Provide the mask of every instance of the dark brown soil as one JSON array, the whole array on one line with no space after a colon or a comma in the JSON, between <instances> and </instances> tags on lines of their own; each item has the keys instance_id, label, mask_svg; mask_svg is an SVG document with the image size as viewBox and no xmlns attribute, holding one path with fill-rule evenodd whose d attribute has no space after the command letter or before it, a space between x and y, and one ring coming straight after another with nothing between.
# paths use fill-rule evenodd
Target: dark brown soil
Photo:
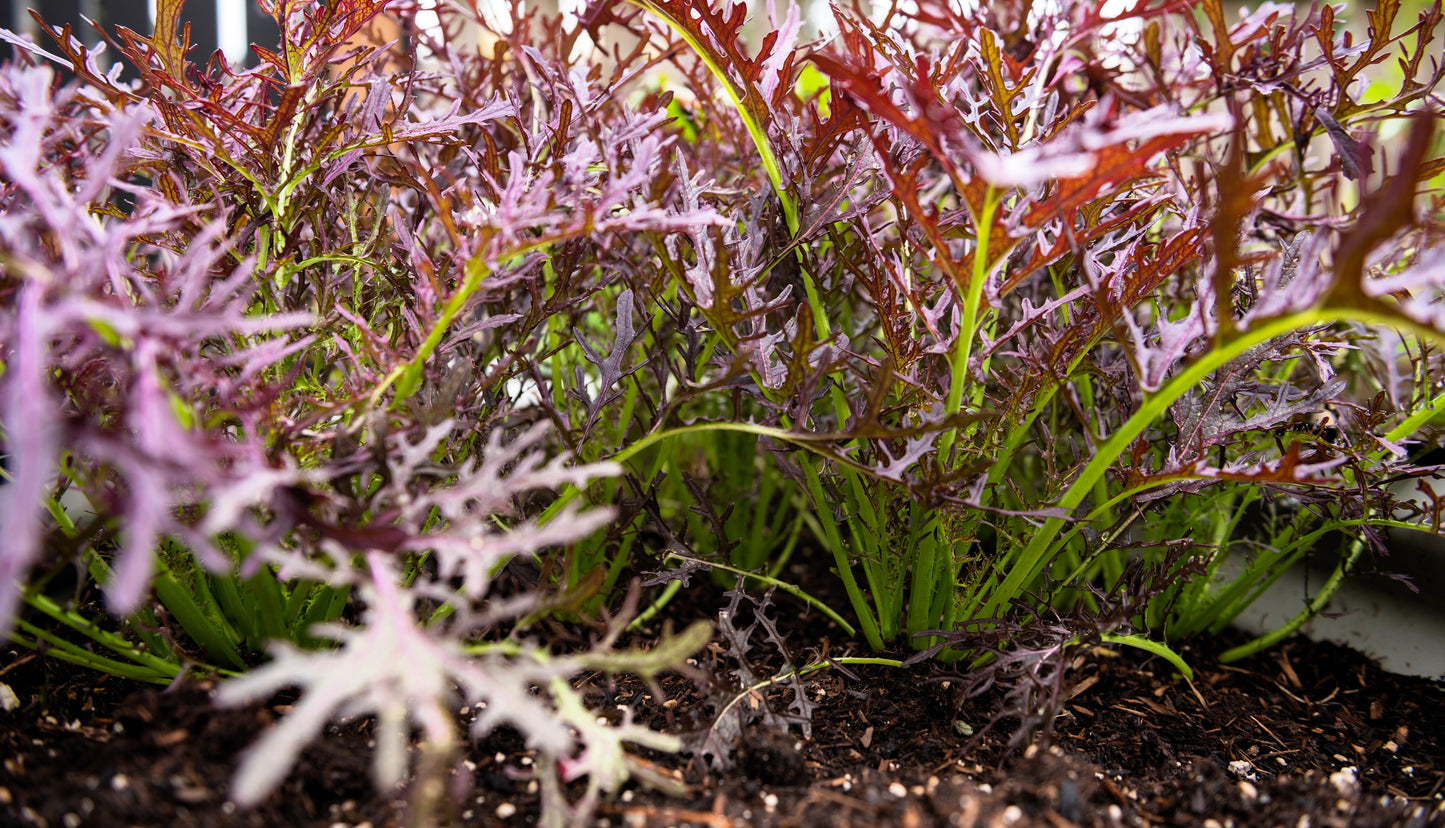
<instances>
[{"instance_id":1,"label":"dark brown soil","mask_svg":"<svg viewBox=\"0 0 1445 828\"><path fill-rule=\"evenodd\" d=\"M1186 652L1199 673L1191 686L1163 662L1135 652L1088 651L1073 659L1071 690L1051 746L1006 753L1007 721L969 750L960 729L987 721L991 700L964 700L926 666L907 671L874 667L811 675L807 691L815 705L811 739L754 720L765 705L786 713L790 690L776 689L743 702L750 712L726 772L711 771L702 755L654 756L659 771L687 782L687 795L677 799L638 787L601 806L597 825L818 826L856 825L1045 826L1153 825L1364 826L1445 824L1445 690L1437 683L1387 674L1354 652L1296 639L1242 666L1220 666L1206 650ZM370 786L368 722L339 726L307 752L280 792L258 810L240 811L226 801L226 785L239 752L286 707L282 698L265 707L225 711L211 708L206 687L191 682L166 691L76 670L20 652L0 655L0 681L13 687L21 706L0 716L0 826L385 826L406 824L404 791L381 797ZM454 825L525 825L537 822L536 784L525 777L530 760L518 736L505 730L470 748L453 775ZM675 676L664 680L665 702L639 686L595 680L594 703L632 706L641 722L682 733L695 745L730 696Z\"/></svg>"}]
</instances>

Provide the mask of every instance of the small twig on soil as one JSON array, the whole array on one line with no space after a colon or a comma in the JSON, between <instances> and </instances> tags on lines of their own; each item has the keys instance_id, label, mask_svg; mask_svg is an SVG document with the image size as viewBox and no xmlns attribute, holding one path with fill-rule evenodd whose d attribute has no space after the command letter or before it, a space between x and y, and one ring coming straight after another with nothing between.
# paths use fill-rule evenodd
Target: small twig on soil
<instances>
[{"instance_id":1,"label":"small twig on soil","mask_svg":"<svg viewBox=\"0 0 1445 828\"><path fill-rule=\"evenodd\" d=\"M1287 749L1286 743L1281 739L1255 716L1251 715L1250 719L1274 740L1281 749Z\"/></svg>"},{"instance_id":2,"label":"small twig on soil","mask_svg":"<svg viewBox=\"0 0 1445 828\"><path fill-rule=\"evenodd\" d=\"M14 669L38 657L36 653L31 653L19 658L15 662L0 669L0 677Z\"/></svg>"},{"instance_id":3,"label":"small twig on soil","mask_svg":"<svg viewBox=\"0 0 1445 828\"><path fill-rule=\"evenodd\" d=\"M735 824L733 820L725 815L709 812L672 808L630 807L623 809L604 808L599 810L619 813L625 817L642 817L648 824L654 820L667 824L694 822L722 828L732 828Z\"/></svg>"},{"instance_id":4,"label":"small twig on soil","mask_svg":"<svg viewBox=\"0 0 1445 828\"><path fill-rule=\"evenodd\" d=\"M1187 685L1196 699L1200 704L1203 710L1207 712L1210 711L1210 707L1192 680L1185 679Z\"/></svg>"}]
</instances>

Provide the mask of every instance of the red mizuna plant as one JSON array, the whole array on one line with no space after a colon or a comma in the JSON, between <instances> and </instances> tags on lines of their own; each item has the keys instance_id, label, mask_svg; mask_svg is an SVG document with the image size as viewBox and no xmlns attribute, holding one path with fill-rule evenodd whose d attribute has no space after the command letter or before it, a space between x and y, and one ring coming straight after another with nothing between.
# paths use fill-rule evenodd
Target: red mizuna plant
<instances>
[{"instance_id":1,"label":"red mizuna plant","mask_svg":"<svg viewBox=\"0 0 1445 828\"><path fill-rule=\"evenodd\" d=\"M547 819L581 821L634 771L622 742L674 749L673 737L595 719L569 681L582 671L677 671L708 636L703 624L639 650L615 650L637 607L625 580L648 570L655 615L699 570L775 588L815 607L877 651L899 644L972 668L969 687L1014 680L1025 723L1047 726L1073 648L1101 640L1149 648L1189 671L1166 642L1221 629L1296 559L1339 538L1337 573L1280 636L1310 616L1390 528L1440 516L1401 513L1385 484L1430 473L1408 458L1441 403L1442 271L1439 2L1407 21L1394 0L1371 11L1365 39L1339 30L1333 8L1265 6L1232 23L1219 1L963 5L935 0L833 9L833 35L803 44L800 12L770 13L771 31L747 44L743 4L697 0L595 1L575 21L449 6L425 29L412 2L262 3L284 33L251 70L192 62L177 0L161 1L153 35L120 31L118 48L141 78L128 85L64 30L45 48L8 36L24 55L0 74L1 416L10 481L0 491L0 631L99 668L162 682L191 667L235 673L219 693L230 704L301 686L294 712L259 741L237 778L236 797L258 801L331 717L376 715L378 783L403 779L412 727L425 737L414 802L426 814L458 745L452 705L482 706L473 735L507 722L536 746ZM843 583L851 614L781 580L783 562L812 550ZM100 584L119 629L45 588L71 563ZM782 648L769 594L745 628L723 615L724 643L741 658L758 626ZM549 615L596 626L593 645L554 652L536 622ZM367 32L381 13L400 21L401 41L380 43ZM805 665L791 669L796 720L806 721ZM74 74L62 86L41 59Z\"/></svg>"},{"instance_id":2,"label":"red mizuna plant","mask_svg":"<svg viewBox=\"0 0 1445 828\"><path fill-rule=\"evenodd\" d=\"M571 511L537 524L525 496L617 474L614 463L573 464L546 443L547 427L506 421L506 374L544 348L534 330L583 312L600 286L587 271L560 271L543 251L616 251L631 237L721 221L711 210L675 211L654 176L666 167L665 112L624 106L583 77L548 71L550 110L530 105L542 54L501 66L468 52L433 51L456 71L389 77L390 46L350 47L383 3L273 4L285 41L252 71L190 64L178 2L162 2L152 37L122 31L122 54L141 71L140 84L123 84L65 31L55 33L59 57L11 37L26 53L69 65L79 80L60 88L50 68L13 64L0 77L3 170L3 424L11 480L4 490L0 628L84 664L164 681L187 633L210 653L256 662L239 630L334 619L303 631L312 649L271 647L272 661L221 687L223 704L263 698L284 685L303 687L303 701L246 758L231 794L243 804L261 799L330 717L373 714L379 719L376 782L389 787L405 778L411 728L419 727L429 748L417 770L425 780L446 772L456 745L455 708L475 707L474 735L507 722L537 747L550 819L584 821L598 798L631 776L623 741L667 749L675 739L624 723L601 727L566 679L580 671L626 669L647 677L674 668L708 636L702 624L643 654L613 651L624 617L585 651L557 654L527 632L547 596L516 590L503 569L509 560L586 537L610 520L610 508ZM16 616L19 598L83 632L90 628L44 595L45 571L76 561L102 581L109 608L122 616L141 611L130 638L95 633L112 652L103 657ZM145 605L157 566L168 584L189 580L196 594L173 591L160 618ZM220 617L206 600L225 586L243 617ZM589 780L573 811L559 785L583 777ZM416 786L416 808L432 808L437 793L426 780ZM66 490L80 492L88 515L60 505ZM204 569L241 579L206 582Z\"/></svg>"},{"instance_id":3,"label":"red mizuna plant","mask_svg":"<svg viewBox=\"0 0 1445 828\"><path fill-rule=\"evenodd\" d=\"M743 7L682 2L593 5L583 21L602 33L621 25L640 38L661 23L674 44L679 81L698 101L680 124L691 148L685 205L711 204L734 221L693 231L686 247L656 241L663 269L641 265L628 277L629 301L655 308L653 337L677 343L646 348L658 388L656 425L612 457L632 464L635 492L669 492L703 517L668 545L683 571L722 564L714 536L737 564L740 543L757 544L757 515L797 509L799 526L830 552L864 636L878 649L907 634L926 649L943 640L920 632L986 629L1018 603L1101 608L1087 587L1123 588L1128 561L1142 558L1163 590L1128 626L1178 638L1219 628L1331 531L1350 530L1338 573L1282 635L1312 615L1396 516L1380 484L1396 475L1419 475L1402 446L1434 416L1440 223L1438 111L1437 7L1407 24L1394 3L1372 12L1368 44L1336 31L1333 10L1266 7L1231 26L1219 3L961 7L945 3L833 9L838 35L811 49L797 46L797 13L779 17L755 50L742 43ZM750 464L712 450L704 474L672 472L658 446L710 438L717 449L742 434L747 448L799 449L777 459L796 496L779 496ZM1263 549L1220 588L1237 532L1264 519ZM1079 632L1157 648L1154 643L1088 621ZM1389 60L1394 78L1375 82L1363 103L1359 86ZM760 480L749 496L716 498L743 477ZM732 392L731 412L719 412L716 391Z\"/></svg>"}]
</instances>

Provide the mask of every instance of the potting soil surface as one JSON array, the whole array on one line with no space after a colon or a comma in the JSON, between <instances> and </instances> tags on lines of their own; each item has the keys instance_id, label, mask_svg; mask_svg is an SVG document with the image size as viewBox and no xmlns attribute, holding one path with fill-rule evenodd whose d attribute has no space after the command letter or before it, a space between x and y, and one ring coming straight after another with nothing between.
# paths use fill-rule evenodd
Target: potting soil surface
<instances>
[{"instance_id":1,"label":"potting soil surface","mask_svg":"<svg viewBox=\"0 0 1445 828\"><path fill-rule=\"evenodd\" d=\"M968 699L940 667L826 669L808 676L804 688L813 707L810 736L780 725L795 701L784 684L749 694L725 689L737 659L715 644L697 660L710 680L665 675L656 693L638 682L583 676L590 701L604 712L630 706L638 722L682 735L689 749L677 755L648 754L655 773L681 787L680 796L633 785L600 805L592 824L614 826L1096 826L1113 825L1364 826L1445 824L1445 691L1439 683L1384 673L1356 652L1298 638L1241 664L1221 665L1214 654L1235 639L1183 650L1197 672L1190 684L1159 658L1135 650L1081 649L1072 657L1052 738L1023 749L1005 749L1016 722L1007 718L975 740L1002 699L998 692ZM330 726L327 736L309 747L279 791L257 809L240 809L227 800L227 787L240 753L295 700L294 694L235 711L214 708L205 681L165 689L102 676L12 649L0 654L0 681L12 687L20 706L0 714L0 826L373 826L408 825L406 790L379 795L370 782L372 721L361 720ZM531 755L518 733L504 729L468 746L451 767L440 825L535 825L539 802ZM758 676L777 665L751 664Z\"/></svg>"}]
</instances>

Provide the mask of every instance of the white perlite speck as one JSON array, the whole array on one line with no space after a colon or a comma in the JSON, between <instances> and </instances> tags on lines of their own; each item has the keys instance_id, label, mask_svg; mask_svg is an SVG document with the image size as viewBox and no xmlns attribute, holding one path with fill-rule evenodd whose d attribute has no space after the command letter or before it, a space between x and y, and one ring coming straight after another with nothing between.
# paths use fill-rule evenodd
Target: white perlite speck
<instances>
[{"instance_id":1,"label":"white perlite speck","mask_svg":"<svg viewBox=\"0 0 1445 828\"><path fill-rule=\"evenodd\" d=\"M1257 777L1254 767L1251 762L1244 760L1234 760L1229 763L1228 770L1237 777L1250 781L1254 781Z\"/></svg>"},{"instance_id":2,"label":"white perlite speck","mask_svg":"<svg viewBox=\"0 0 1445 828\"><path fill-rule=\"evenodd\" d=\"M1341 794L1349 794L1355 791L1358 786L1358 772L1355 766L1347 766L1331 774L1330 781Z\"/></svg>"}]
</instances>

